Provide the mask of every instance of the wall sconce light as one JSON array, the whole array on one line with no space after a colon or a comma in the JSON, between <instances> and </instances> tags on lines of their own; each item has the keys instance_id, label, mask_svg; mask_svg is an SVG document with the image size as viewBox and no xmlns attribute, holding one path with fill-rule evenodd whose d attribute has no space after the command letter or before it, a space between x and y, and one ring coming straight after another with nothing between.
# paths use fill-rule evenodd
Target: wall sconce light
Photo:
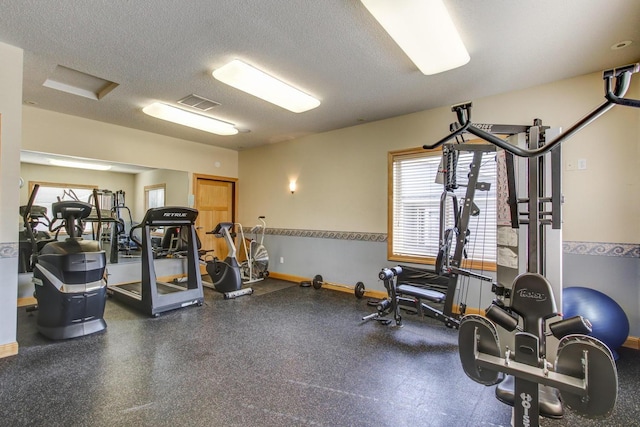
<instances>
[{"instance_id":1,"label":"wall sconce light","mask_svg":"<svg viewBox=\"0 0 640 427\"><path fill-rule=\"evenodd\" d=\"M296 181L290 181L289 185L289 189L291 192L291 194L295 194L294 193L296 189Z\"/></svg>"}]
</instances>

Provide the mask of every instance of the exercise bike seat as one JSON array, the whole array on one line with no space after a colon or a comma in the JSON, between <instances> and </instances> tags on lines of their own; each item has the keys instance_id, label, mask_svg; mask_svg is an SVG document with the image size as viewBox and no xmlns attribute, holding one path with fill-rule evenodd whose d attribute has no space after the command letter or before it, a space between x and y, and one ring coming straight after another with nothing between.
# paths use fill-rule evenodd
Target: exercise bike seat
<instances>
[{"instance_id":1,"label":"exercise bike seat","mask_svg":"<svg viewBox=\"0 0 640 427\"><path fill-rule=\"evenodd\" d=\"M539 414L544 417L554 419L561 419L564 415L564 409L559 397L557 389L540 384L538 385L539 393ZM511 375L506 375L505 380L498 384L495 391L496 398L503 403L512 406L514 405L515 398L514 394L515 386L515 378Z\"/></svg>"},{"instance_id":2,"label":"exercise bike seat","mask_svg":"<svg viewBox=\"0 0 640 427\"><path fill-rule=\"evenodd\" d=\"M420 299L422 299L437 303L443 302L445 298L444 294L440 292L419 287L408 284L401 284L396 287L396 289L399 294L411 296Z\"/></svg>"}]
</instances>

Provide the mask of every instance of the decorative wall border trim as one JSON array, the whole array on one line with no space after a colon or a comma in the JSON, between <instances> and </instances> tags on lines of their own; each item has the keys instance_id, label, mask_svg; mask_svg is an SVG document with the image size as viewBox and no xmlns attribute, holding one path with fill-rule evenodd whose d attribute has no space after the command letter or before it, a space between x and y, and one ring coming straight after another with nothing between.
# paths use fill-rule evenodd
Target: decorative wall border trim
<instances>
[{"instance_id":1,"label":"decorative wall border trim","mask_svg":"<svg viewBox=\"0 0 640 427\"><path fill-rule=\"evenodd\" d=\"M640 258L640 244L625 243L588 242L568 241L563 241L563 253L582 255L592 255L629 258ZM267 228L265 234L272 235L331 239L356 241L387 242L387 233L377 233L359 232L316 230L289 229L279 228ZM14 258L18 256L18 242L0 242L0 258Z\"/></svg>"},{"instance_id":2,"label":"decorative wall border trim","mask_svg":"<svg viewBox=\"0 0 640 427\"><path fill-rule=\"evenodd\" d=\"M18 256L18 242L0 242L0 258L17 258Z\"/></svg>"},{"instance_id":3,"label":"decorative wall border trim","mask_svg":"<svg viewBox=\"0 0 640 427\"><path fill-rule=\"evenodd\" d=\"M375 233L359 232L337 231L315 230L286 229L277 228L267 228L265 234L273 235L297 237L323 238L326 239L353 240L357 241L386 242L387 240L387 233Z\"/></svg>"},{"instance_id":4,"label":"decorative wall border trim","mask_svg":"<svg viewBox=\"0 0 640 427\"><path fill-rule=\"evenodd\" d=\"M563 252L568 254L591 255L630 258L640 258L640 244L618 243L592 242L585 242L563 241Z\"/></svg>"},{"instance_id":5,"label":"decorative wall border trim","mask_svg":"<svg viewBox=\"0 0 640 427\"><path fill-rule=\"evenodd\" d=\"M640 258L640 244L630 243L583 242L573 241L563 241L563 252L568 254L587 255L633 258ZM387 242L387 233L350 232L345 231L312 230L277 228L267 228L265 234L269 235L331 239L359 241L382 242Z\"/></svg>"}]
</instances>

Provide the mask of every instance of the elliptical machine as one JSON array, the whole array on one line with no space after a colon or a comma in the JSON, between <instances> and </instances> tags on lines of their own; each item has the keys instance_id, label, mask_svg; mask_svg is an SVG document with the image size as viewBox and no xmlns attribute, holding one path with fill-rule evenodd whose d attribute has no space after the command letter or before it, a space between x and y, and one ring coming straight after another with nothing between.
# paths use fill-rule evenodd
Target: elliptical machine
<instances>
[{"instance_id":1,"label":"elliptical machine","mask_svg":"<svg viewBox=\"0 0 640 427\"><path fill-rule=\"evenodd\" d=\"M263 280L268 277L269 273L268 269L269 261L269 256L267 250L263 244L266 227L265 216L259 216L258 218L261 223L253 227L250 231L253 236L252 238L245 237L244 231L242 225L238 223L245 255L245 259L240 265L241 276L245 284L253 283Z\"/></svg>"},{"instance_id":2,"label":"elliptical machine","mask_svg":"<svg viewBox=\"0 0 640 427\"><path fill-rule=\"evenodd\" d=\"M47 208L43 206L31 205L29 209L28 205L20 206L19 212L23 220L24 230L19 232L19 273L31 273L33 270L33 265L38 254L46 244L55 241L48 231L50 223L47 214ZM39 225L45 225L48 230L36 230Z\"/></svg>"},{"instance_id":3,"label":"elliptical machine","mask_svg":"<svg viewBox=\"0 0 640 427\"><path fill-rule=\"evenodd\" d=\"M222 261L216 258L206 261L206 270L211 278L215 290L224 294L224 299L232 299L240 296L253 294L253 288L246 288L242 289L242 283L240 267L236 257L236 249L231 230L233 227L233 223L227 222L221 222L213 230L205 234L212 234L219 238L224 238L229 251L227 257Z\"/></svg>"},{"instance_id":4,"label":"elliptical machine","mask_svg":"<svg viewBox=\"0 0 640 427\"><path fill-rule=\"evenodd\" d=\"M65 229L69 237L64 241L54 241L46 244L36 256L33 271L34 295L38 303L37 328L40 333L51 339L58 340L78 337L95 333L106 329L107 325L103 317L107 297L105 273L106 267L106 252L100 249L99 241L83 241L81 220L88 217L93 209L91 204L78 201L60 201L52 204L52 218L49 229L57 235L61 228ZM30 213L38 188L36 184L25 211ZM29 234L36 243L33 231L29 228ZM25 226L30 228L30 221L25 221ZM60 225L54 226L58 220L62 221Z\"/></svg>"}]
</instances>

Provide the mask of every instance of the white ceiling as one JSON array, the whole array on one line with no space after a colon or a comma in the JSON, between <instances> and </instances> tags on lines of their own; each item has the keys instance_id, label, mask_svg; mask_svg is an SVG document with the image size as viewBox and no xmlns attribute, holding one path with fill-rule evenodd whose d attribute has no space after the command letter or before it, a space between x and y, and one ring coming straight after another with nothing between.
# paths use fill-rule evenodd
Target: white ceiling
<instances>
[{"instance_id":1,"label":"white ceiling","mask_svg":"<svg viewBox=\"0 0 640 427\"><path fill-rule=\"evenodd\" d=\"M460 68L433 76L423 76L357 0L105 0L83 1L0 0L0 41L24 49L24 100L40 108L212 145L238 150L446 105L598 71L640 60L640 0L444 0L472 58L468 64ZM240 92L213 79L210 72L236 57L266 71L322 100L319 108L297 115ZM151 118L140 109L153 101L174 102L192 93L221 103L209 113L251 131L233 136L218 136ZM118 83L118 87L98 102L41 86L58 64ZM612 44L629 39L635 43L625 49L611 50Z\"/></svg>"}]
</instances>

